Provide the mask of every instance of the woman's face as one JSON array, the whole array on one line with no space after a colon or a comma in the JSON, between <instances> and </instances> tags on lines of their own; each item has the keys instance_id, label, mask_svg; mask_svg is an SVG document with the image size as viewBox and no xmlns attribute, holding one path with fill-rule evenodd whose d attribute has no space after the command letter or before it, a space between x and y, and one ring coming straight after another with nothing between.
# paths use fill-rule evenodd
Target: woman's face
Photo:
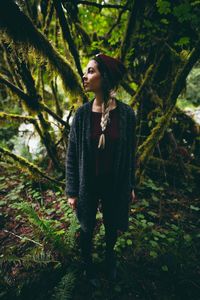
<instances>
[{"instance_id":1,"label":"woman's face","mask_svg":"<svg viewBox=\"0 0 200 300\"><path fill-rule=\"evenodd\" d=\"M96 61L94 60L90 60L87 66L83 76L82 78L83 80L83 85L86 92L90 92L91 91L95 93L101 91L101 74L98 69L98 65Z\"/></svg>"}]
</instances>

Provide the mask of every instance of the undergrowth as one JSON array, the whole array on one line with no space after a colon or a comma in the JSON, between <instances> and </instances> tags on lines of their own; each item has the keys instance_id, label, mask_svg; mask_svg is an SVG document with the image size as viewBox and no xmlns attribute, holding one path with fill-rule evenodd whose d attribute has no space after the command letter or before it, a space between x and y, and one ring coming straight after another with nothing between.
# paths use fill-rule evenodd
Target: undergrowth
<instances>
[{"instance_id":1,"label":"undergrowth","mask_svg":"<svg viewBox=\"0 0 200 300\"><path fill-rule=\"evenodd\" d=\"M166 299L198 299L200 288L198 279L200 274L199 253L200 248L199 217L200 208L199 201L199 196L191 186L184 186L178 189L173 189L167 184L147 178L137 191L137 202L131 205L129 220L129 230L119 236L115 248L118 259L119 281L110 285L106 280L100 267L99 271L102 287L91 291L82 275L80 266L79 233L80 227L74 213L68 205L66 197L59 188L43 182L38 182L22 174L18 174L8 165L1 163L0 186L0 224L1 228L0 279L0 299L28 299L50 299L79 299ZM105 240L105 231L101 214L98 210L94 237L93 256L95 263L100 266L104 260Z\"/></svg>"}]
</instances>

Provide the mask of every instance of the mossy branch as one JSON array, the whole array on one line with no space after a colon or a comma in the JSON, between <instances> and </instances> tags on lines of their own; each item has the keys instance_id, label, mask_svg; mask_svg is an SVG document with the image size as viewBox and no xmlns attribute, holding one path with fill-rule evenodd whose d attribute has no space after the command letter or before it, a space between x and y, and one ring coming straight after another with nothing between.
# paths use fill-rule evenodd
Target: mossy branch
<instances>
[{"instance_id":1,"label":"mossy branch","mask_svg":"<svg viewBox=\"0 0 200 300\"><path fill-rule=\"evenodd\" d=\"M36 119L32 118L34 117L29 116L25 116L14 114L9 114L4 112L0 112L0 120L12 121L11 122L14 120L14 121L27 122L35 124L36 123Z\"/></svg>"},{"instance_id":2,"label":"mossy branch","mask_svg":"<svg viewBox=\"0 0 200 300\"><path fill-rule=\"evenodd\" d=\"M46 36L47 34L48 36L48 32L51 21L53 16L54 8L53 3L48 2L50 3L48 3L47 15L45 21L44 27L43 30Z\"/></svg>"},{"instance_id":3,"label":"mossy branch","mask_svg":"<svg viewBox=\"0 0 200 300\"><path fill-rule=\"evenodd\" d=\"M79 34L81 35L84 46L90 46L91 44L91 40L90 36L83 27L80 22L75 22L76 29L78 33Z\"/></svg>"},{"instance_id":4,"label":"mossy branch","mask_svg":"<svg viewBox=\"0 0 200 300\"><path fill-rule=\"evenodd\" d=\"M20 88L22 89L22 87L19 76L18 75L16 72L15 64L12 58L12 52L11 48L10 48L8 43L2 39L2 41L0 41L0 45L1 44L5 54L5 60L8 67L9 72L13 82Z\"/></svg>"},{"instance_id":5,"label":"mossy branch","mask_svg":"<svg viewBox=\"0 0 200 300\"><path fill-rule=\"evenodd\" d=\"M163 136L163 135L169 124L171 120L171 118L174 112L175 107L171 107L160 119L159 123L152 129L151 133L143 143L143 144L138 147L138 154L140 158L140 163L144 166L146 163L148 159L152 154L155 147L158 142Z\"/></svg>"},{"instance_id":6,"label":"mossy branch","mask_svg":"<svg viewBox=\"0 0 200 300\"><path fill-rule=\"evenodd\" d=\"M1 83L5 84L8 88L20 98L26 102L26 103L30 103L30 98L31 98L28 94L24 93L21 89L17 87L6 79L0 74L0 83ZM58 115L45 105L45 103L41 102L39 104L39 110L43 110L45 111L59 122L64 126L68 126L66 127L69 128L69 126L67 122L66 122L61 118Z\"/></svg>"},{"instance_id":7,"label":"mossy branch","mask_svg":"<svg viewBox=\"0 0 200 300\"><path fill-rule=\"evenodd\" d=\"M42 33L37 29L29 18L20 10L18 6L15 2L11 0L5 1L0 1L0 29L6 32L7 35L15 42L19 42L25 45L31 46L43 57L48 60L49 64L53 67L54 70L58 72L62 79L65 89L73 94L82 96L84 103L87 99L84 93L81 83L80 83L76 74L64 57L61 56L58 52L48 40L43 33Z\"/></svg>"},{"instance_id":8,"label":"mossy branch","mask_svg":"<svg viewBox=\"0 0 200 300\"><path fill-rule=\"evenodd\" d=\"M120 53L120 57L123 62L124 62L126 56L130 48L132 43L132 39L134 35L134 31L135 32L138 20L138 15L142 13L141 12L143 9L145 5L145 1L135 0L131 10L127 24L126 29L126 31L124 35L124 38L121 45ZM132 3L132 1L129 2Z\"/></svg>"},{"instance_id":9,"label":"mossy branch","mask_svg":"<svg viewBox=\"0 0 200 300\"><path fill-rule=\"evenodd\" d=\"M14 122L12 121L22 122L26 122L31 123L35 126L35 130L36 129L38 133L41 138L42 139L43 139L43 135L38 123L36 119L30 116L25 116L14 114L9 114L4 112L0 112L0 121L5 121L9 122L7 121Z\"/></svg>"},{"instance_id":10,"label":"mossy branch","mask_svg":"<svg viewBox=\"0 0 200 300\"><path fill-rule=\"evenodd\" d=\"M182 69L177 75L173 84L171 92L167 100L168 106L165 113L160 119L159 123L152 129L151 133L143 143L143 144L138 147L138 154L140 158L140 162L143 169L149 158L153 153L154 149L156 145L163 136L165 131L169 125L174 112L177 98L180 93L182 89L182 83L186 78L190 71L193 66L198 59L200 55L200 43L198 43L196 47L192 51L190 55L188 60L184 65ZM139 173L141 172L139 169Z\"/></svg>"},{"instance_id":11,"label":"mossy branch","mask_svg":"<svg viewBox=\"0 0 200 300\"><path fill-rule=\"evenodd\" d=\"M171 106L175 105L176 103L177 98L181 92L184 85L183 84L185 81L189 73L194 65L198 60L200 56L200 41L199 41L196 46L191 52L188 59L185 63L183 67L178 73L172 86L168 101L167 100L168 107Z\"/></svg>"},{"instance_id":12,"label":"mossy branch","mask_svg":"<svg viewBox=\"0 0 200 300\"><path fill-rule=\"evenodd\" d=\"M10 89L22 97L29 108L30 99L32 104L31 107L32 108L38 109L37 110L33 113L37 113L37 116L40 122L41 130L38 125L36 129L37 129L44 144L46 148L48 154L54 164L55 168L64 172L64 169L62 164L59 159L56 147L56 145L49 131L50 125L50 124L44 117L42 113L41 108L45 109L49 113L51 110L47 108L46 104L41 105L40 106L39 102L38 103L37 107L33 106L34 100L32 100L32 96L30 96L26 94L18 88L16 87L11 83L6 80L1 76L0 78L0 82L2 82L6 84L6 85L10 87ZM37 94L35 88L34 83L33 83L31 92L35 95ZM57 116L57 120L62 120L59 116L52 112L51 115L53 115L53 117ZM69 126L66 122L62 121L61 121L62 125L67 125L67 129ZM29 73L29 70L27 70L27 73ZM31 74L29 74L29 77L31 77Z\"/></svg>"},{"instance_id":13,"label":"mossy branch","mask_svg":"<svg viewBox=\"0 0 200 300\"><path fill-rule=\"evenodd\" d=\"M29 173L33 176L35 177L39 175L40 176L50 181L63 188L65 188L65 183L61 181L59 181L49 176L37 166L30 162L26 159L20 156L15 154L9 150L2 147L0 147L0 153L13 159L16 164L17 162L18 166L14 166L21 170L21 168L25 168L27 171L27 173Z\"/></svg>"},{"instance_id":14,"label":"mossy branch","mask_svg":"<svg viewBox=\"0 0 200 300\"><path fill-rule=\"evenodd\" d=\"M94 6L100 9L107 8L120 9L124 9L125 7L126 6L115 4L102 4L90 1L77 1L77 4L81 4L90 6Z\"/></svg>"},{"instance_id":15,"label":"mossy branch","mask_svg":"<svg viewBox=\"0 0 200 300\"><path fill-rule=\"evenodd\" d=\"M76 66L77 69L80 76L81 78L83 75L83 74L80 62L79 54L77 50L76 46L71 34L67 20L65 15L60 1L58 0L53 0L54 5L58 16L64 40L66 40L68 44L69 48L70 51L74 59Z\"/></svg>"},{"instance_id":16,"label":"mossy branch","mask_svg":"<svg viewBox=\"0 0 200 300\"><path fill-rule=\"evenodd\" d=\"M14 93L20 98L26 102L27 103L31 102L30 101L30 96L25 93L19 88L17 87L12 83L6 79L0 74L0 83L4 84Z\"/></svg>"},{"instance_id":17,"label":"mossy branch","mask_svg":"<svg viewBox=\"0 0 200 300\"><path fill-rule=\"evenodd\" d=\"M147 85L148 84L152 74L154 67L154 66L152 63L148 68L146 72L143 80L142 81L142 82L138 88L136 92L132 98L130 106L133 107L136 103L138 99L142 93L144 89Z\"/></svg>"}]
</instances>

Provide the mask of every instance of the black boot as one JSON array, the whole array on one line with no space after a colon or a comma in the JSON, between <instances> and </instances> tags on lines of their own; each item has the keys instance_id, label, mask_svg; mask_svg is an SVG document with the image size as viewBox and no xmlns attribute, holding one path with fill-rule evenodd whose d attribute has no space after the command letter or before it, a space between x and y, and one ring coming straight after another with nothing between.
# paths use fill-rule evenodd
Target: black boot
<instances>
[{"instance_id":1,"label":"black boot","mask_svg":"<svg viewBox=\"0 0 200 300\"><path fill-rule=\"evenodd\" d=\"M96 287L100 286L99 280L98 280L95 267L92 258L92 253L91 255L92 245L92 233L88 234L82 231L80 237L81 255L83 267L83 273L86 278L92 285Z\"/></svg>"},{"instance_id":2,"label":"black boot","mask_svg":"<svg viewBox=\"0 0 200 300\"><path fill-rule=\"evenodd\" d=\"M84 275L89 283L93 286L96 287L100 287L100 282L97 275L96 269L92 260L92 259L84 261L83 262L83 269Z\"/></svg>"},{"instance_id":3,"label":"black boot","mask_svg":"<svg viewBox=\"0 0 200 300\"><path fill-rule=\"evenodd\" d=\"M106 251L105 257L105 261L106 273L108 280L112 281L116 280L117 276L117 262L116 255L114 251L114 250L110 251Z\"/></svg>"},{"instance_id":4,"label":"black boot","mask_svg":"<svg viewBox=\"0 0 200 300\"><path fill-rule=\"evenodd\" d=\"M108 226L104 229L106 229L106 236L105 234L106 241L105 264L105 268L106 274L109 280L115 280L117 276L116 256L114 249L115 244L117 240L117 231L115 227L110 227Z\"/></svg>"}]
</instances>

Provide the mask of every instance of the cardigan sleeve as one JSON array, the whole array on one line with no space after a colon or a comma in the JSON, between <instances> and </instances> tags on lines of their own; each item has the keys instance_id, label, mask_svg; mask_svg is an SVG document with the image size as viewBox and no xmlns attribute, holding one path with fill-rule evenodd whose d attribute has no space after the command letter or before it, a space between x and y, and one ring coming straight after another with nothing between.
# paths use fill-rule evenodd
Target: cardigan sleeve
<instances>
[{"instance_id":1,"label":"cardigan sleeve","mask_svg":"<svg viewBox=\"0 0 200 300\"><path fill-rule=\"evenodd\" d=\"M75 131L76 125L76 112L73 118L73 120L70 129L68 142L67 149L65 164L66 174L66 185L65 192L68 198L69 197L78 197L78 188L79 190L78 184L79 172L78 163L78 159L76 143L76 129Z\"/></svg>"},{"instance_id":2,"label":"cardigan sleeve","mask_svg":"<svg viewBox=\"0 0 200 300\"><path fill-rule=\"evenodd\" d=\"M132 162L131 179L131 186L132 190L134 190L136 183L135 173L136 171L136 118L135 113L132 109Z\"/></svg>"}]
</instances>

